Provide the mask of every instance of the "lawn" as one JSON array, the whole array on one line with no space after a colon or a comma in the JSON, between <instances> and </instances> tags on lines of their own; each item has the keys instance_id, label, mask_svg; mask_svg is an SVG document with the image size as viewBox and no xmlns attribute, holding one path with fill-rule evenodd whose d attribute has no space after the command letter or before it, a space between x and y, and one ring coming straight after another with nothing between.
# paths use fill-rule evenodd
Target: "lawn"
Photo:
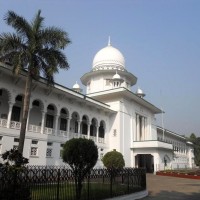
<instances>
[{"instance_id":1,"label":"lawn","mask_svg":"<svg viewBox=\"0 0 200 200\"><path fill-rule=\"evenodd\" d=\"M37 200L50 200L57 199L57 195L59 195L59 200L63 200L67 199L70 200L74 200L75 198L75 185L72 183L66 182L68 183L63 183L59 185L59 189L58 191L58 186L55 184L44 185L40 184L31 187L31 195L32 199ZM110 191L111 187L110 184L100 183L90 183L89 190L89 195L90 199L100 200L101 199L109 198L111 195ZM117 185L113 184L112 189L113 193L112 191L113 196L118 196L123 195L128 193L128 185L118 184ZM88 198L88 185L89 184L85 183L83 185L81 199L83 200ZM139 191L141 191L141 188L139 187L130 186L129 188L129 192L131 193Z\"/></svg>"}]
</instances>

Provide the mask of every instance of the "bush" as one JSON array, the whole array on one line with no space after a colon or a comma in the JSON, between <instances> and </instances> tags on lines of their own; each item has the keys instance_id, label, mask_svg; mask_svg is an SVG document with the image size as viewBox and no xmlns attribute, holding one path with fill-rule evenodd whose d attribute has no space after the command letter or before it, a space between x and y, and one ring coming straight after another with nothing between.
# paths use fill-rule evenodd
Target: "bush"
<instances>
[{"instance_id":1,"label":"bush","mask_svg":"<svg viewBox=\"0 0 200 200\"><path fill-rule=\"evenodd\" d=\"M125 162L123 156L120 152L118 152L115 150L112 151L107 153L106 153L103 158L102 161L105 167L109 169L114 168L119 169L124 167L125 166Z\"/></svg>"},{"instance_id":2,"label":"bush","mask_svg":"<svg viewBox=\"0 0 200 200\"><path fill-rule=\"evenodd\" d=\"M31 199L31 195L29 186L25 185L21 182L18 179L19 173L24 170L26 169L24 165L28 163L28 159L23 157L21 153L18 152L18 150L11 149L10 151L6 151L6 152L2 154L2 158L4 162L5 163L1 163L0 168L1 172L0 187L0 199L5 200L12 200L14 199L27 200Z\"/></svg>"}]
</instances>

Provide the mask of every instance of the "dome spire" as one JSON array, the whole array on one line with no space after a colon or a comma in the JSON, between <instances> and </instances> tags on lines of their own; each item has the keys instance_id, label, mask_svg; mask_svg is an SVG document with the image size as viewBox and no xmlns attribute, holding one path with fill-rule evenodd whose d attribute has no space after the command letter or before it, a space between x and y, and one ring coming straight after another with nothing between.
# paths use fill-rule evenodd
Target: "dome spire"
<instances>
[{"instance_id":1,"label":"dome spire","mask_svg":"<svg viewBox=\"0 0 200 200\"><path fill-rule=\"evenodd\" d=\"M111 46L110 36L109 35L108 42L108 46Z\"/></svg>"}]
</instances>

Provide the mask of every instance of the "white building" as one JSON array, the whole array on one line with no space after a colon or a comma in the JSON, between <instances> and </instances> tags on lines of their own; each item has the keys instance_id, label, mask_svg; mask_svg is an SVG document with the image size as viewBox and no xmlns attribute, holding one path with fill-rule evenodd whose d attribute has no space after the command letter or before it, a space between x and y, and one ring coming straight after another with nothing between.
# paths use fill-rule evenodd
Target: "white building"
<instances>
[{"instance_id":1,"label":"white building","mask_svg":"<svg viewBox=\"0 0 200 200\"><path fill-rule=\"evenodd\" d=\"M68 140L74 137L83 137L93 139L98 146L99 154L99 158L97 166L102 166L101 158L107 152L115 149L123 154L125 161L127 167L146 167L147 171L155 171L166 168L180 168L191 167L194 165L193 156L193 147L191 143L187 142L185 137L156 126L155 115L163 112L158 108L144 99L145 95L140 88L135 93L130 90L136 84L137 78L130 72L125 69L125 60L121 52L112 46L109 41L108 45L99 51L95 56L93 62L92 70L81 77L81 81L86 87L86 95L82 94L80 86L77 83L70 89L58 84L51 88L47 87L43 78L33 83L25 144L24 149L24 156L28 158L30 165L62 165L61 152L63 144ZM19 140L20 123L22 111L22 104L26 71L17 77L13 76L11 66L0 63L0 153L4 152L12 148L17 148Z\"/></svg>"}]
</instances>

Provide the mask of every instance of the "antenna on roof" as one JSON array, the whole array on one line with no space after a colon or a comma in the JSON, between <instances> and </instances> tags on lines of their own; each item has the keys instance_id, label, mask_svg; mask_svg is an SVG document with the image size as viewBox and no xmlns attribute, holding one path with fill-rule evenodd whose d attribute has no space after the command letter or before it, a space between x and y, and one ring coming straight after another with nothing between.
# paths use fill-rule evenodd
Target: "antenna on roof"
<instances>
[{"instance_id":1,"label":"antenna on roof","mask_svg":"<svg viewBox=\"0 0 200 200\"><path fill-rule=\"evenodd\" d=\"M162 106L161 109L162 113L161 117L162 123L161 121L162 125L163 133L163 138L162 136L163 142L165 138L164 133L164 121L163 117L164 119L163 114L164 112Z\"/></svg>"},{"instance_id":2,"label":"antenna on roof","mask_svg":"<svg viewBox=\"0 0 200 200\"><path fill-rule=\"evenodd\" d=\"M108 42L108 46L111 46L110 37L109 35Z\"/></svg>"},{"instance_id":3,"label":"antenna on roof","mask_svg":"<svg viewBox=\"0 0 200 200\"><path fill-rule=\"evenodd\" d=\"M161 111L162 113L161 113L161 124L162 124L163 136L162 136L163 142L165 138L165 135L164 135L164 116L163 115L164 113L163 107L161 107ZM160 95L161 95L161 97L162 97L162 91L160 91ZM162 98L161 98L162 99Z\"/></svg>"}]
</instances>

